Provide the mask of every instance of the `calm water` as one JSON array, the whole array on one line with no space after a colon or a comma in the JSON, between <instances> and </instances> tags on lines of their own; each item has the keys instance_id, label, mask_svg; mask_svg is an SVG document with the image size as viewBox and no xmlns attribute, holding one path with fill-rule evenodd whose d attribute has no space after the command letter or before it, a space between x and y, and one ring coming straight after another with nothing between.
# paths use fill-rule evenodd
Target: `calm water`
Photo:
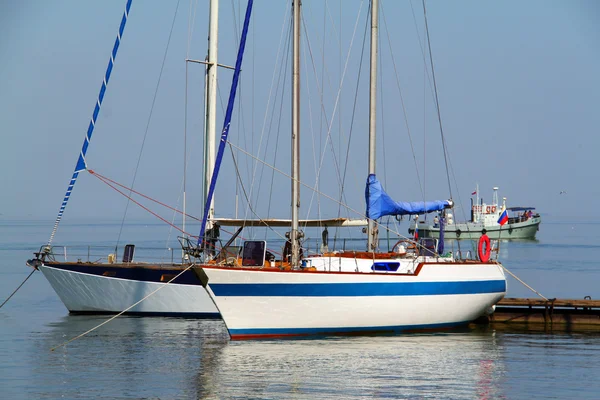
<instances>
[{"instance_id":1,"label":"calm water","mask_svg":"<svg viewBox=\"0 0 600 400\"><path fill-rule=\"evenodd\" d=\"M182 398L353 399L374 398L519 399L523 398L600 399L600 333L561 334L504 332L489 330L431 334L298 340L230 342L224 324L217 320L206 321L189 319L120 317L88 335L56 350L50 350L106 320L103 316L70 316L41 273L36 272L0 311L0 399L80 399ZM526 282L547 297L600 299L600 246L597 242L600 223L566 222L545 217L537 241L501 243L500 257L504 265ZM0 301L4 301L31 271L23 262L48 239L53 222L0 221ZM118 224L68 224L64 221L59 233L61 243L84 244L88 237L112 246ZM170 233L161 226L140 224L123 233L122 240L144 245L165 247ZM509 276L509 297L535 297L528 289Z\"/></svg>"}]
</instances>

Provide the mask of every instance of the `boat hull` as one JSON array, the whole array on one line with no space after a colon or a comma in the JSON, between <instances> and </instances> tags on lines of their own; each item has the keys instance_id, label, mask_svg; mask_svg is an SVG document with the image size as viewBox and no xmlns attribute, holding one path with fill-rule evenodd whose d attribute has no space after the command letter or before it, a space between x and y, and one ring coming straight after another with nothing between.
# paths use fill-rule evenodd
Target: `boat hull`
<instances>
[{"instance_id":1,"label":"boat hull","mask_svg":"<svg viewBox=\"0 0 600 400\"><path fill-rule=\"evenodd\" d=\"M499 264L455 263L421 264L418 274L354 273L310 272L269 270L231 269L207 266L196 268L199 275L205 274L204 280L226 324L232 339L247 339L294 336L345 334L389 333L408 331L445 329L464 325L484 314L506 294L506 280Z\"/></svg>"},{"instance_id":2,"label":"boat hull","mask_svg":"<svg viewBox=\"0 0 600 400\"><path fill-rule=\"evenodd\" d=\"M535 239L541 220L538 216L527 221L504 225L505 226L495 225L486 225L475 223L459 223L446 226L444 230L444 239L480 239L484 228L486 233L490 239ZM439 227L435 227L431 224L425 224L419 223L418 228L419 237L428 237L439 238ZM408 232L414 234L414 228L412 225Z\"/></svg>"},{"instance_id":3,"label":"boat hull","mask_svg":"<svg viewBox=\"0 0 600 400\"><path fill-rule=\"evenodd\" d=\"M127 311L126 314L156 316L169 316L207 318L220 318L219 312L205 290L196 279L196 284L183 284L154 282L145 280L125 279L75 271L67 265L60 265L50 266L43 264L37 268L42 272L69 312L91 314L118 313L123 311L147 296L147 298Z\"/></svg>"}]
</instances>

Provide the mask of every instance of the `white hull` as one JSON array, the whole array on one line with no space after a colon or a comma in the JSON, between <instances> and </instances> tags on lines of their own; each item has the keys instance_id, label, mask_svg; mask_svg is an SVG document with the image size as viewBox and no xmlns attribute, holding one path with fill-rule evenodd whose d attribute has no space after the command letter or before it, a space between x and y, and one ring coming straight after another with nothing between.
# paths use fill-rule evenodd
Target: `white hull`
<instances>
[{"instance_id":1,"label":"white hull","mask_svg":"<svg viewBox=\"0 0 600 400\"><path fill-rule=\"evenodd\" d=\"M208 282L207 288L217 305L233 339L242 339L266 337L383 332L393 332L447 328L465 324L484 314L506 294L506 283L502 268L498 264L454 263L428 263L422 265L418 274L318 272L237 269L206 266L198 269L205 272Z\"/></svg>"},{"instance_id":2,"label":"white hull","mask_svg":"<svg viewBox=\"0 0 600 400\"><path fill-rule=\"evenodd\" d=\"M185 316L218 317L218 311L205 289L200 285L169 284L131 280L88 274L41 265L39 268L69 311L75 313L120 313L157 289L163 287L127 312L131 314Z\"/></svg>"}]
</instances>

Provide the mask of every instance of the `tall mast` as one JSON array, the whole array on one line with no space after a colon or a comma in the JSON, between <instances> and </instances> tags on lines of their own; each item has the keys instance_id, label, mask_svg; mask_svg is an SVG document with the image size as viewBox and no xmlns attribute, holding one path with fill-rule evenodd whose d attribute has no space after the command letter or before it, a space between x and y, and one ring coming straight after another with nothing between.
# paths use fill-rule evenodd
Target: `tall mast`
<instances>
[{"instance_id":1,"label":"tall mast","mask_svg":"<svg viewBox=\"0 0 600 400\"><path fill-rule=\"evenodd\" d=\"M296 267L299 263L299 241L298 222L300 201L299 194L300 187L299 148L300 124L300 16L301 0L293 0L293 41L292 102L292 163L291 167L292 171L292 194L291 198L292 202L291 206L292 222L290 237L291 245L291 265Z\"/></svg>"},{"instance_id":2,"label":"tall mast","mask_svg":"<svg viewBox=\"0 0 600 400\"><path fill-rule=\"evenodd\" d=\"M378 45L377 41L378 33L378 0L371 0L371 25L370 54L370 85L369 108L369 154L368 158L369 170L369 175L376 173L376 107L377 85L377 61ZM377 244L375 239L374 220L369 219L368 224L367 237L368 243L367 251L375 251Z\"/></svg>"},{"instance_id":3,"label":"tall mast","mask_svg":"<svg viewBox=\"0 0 600 400\"><path fill-rule=\"evenodd\" d=\"M215 161L216 125L217 82L217 71L218 67L217 63L218 43L218 0L210 0L209 35L208 39L209 47L207 63L206 82L206 110L205 155L205 173L204 198L205 205L208 197L208 193L213 173ZM210 200L210 205L206 205L209 209L207 223L207 228L211 228L214 215L214 197Z\"/></svg>"}]
</instances>

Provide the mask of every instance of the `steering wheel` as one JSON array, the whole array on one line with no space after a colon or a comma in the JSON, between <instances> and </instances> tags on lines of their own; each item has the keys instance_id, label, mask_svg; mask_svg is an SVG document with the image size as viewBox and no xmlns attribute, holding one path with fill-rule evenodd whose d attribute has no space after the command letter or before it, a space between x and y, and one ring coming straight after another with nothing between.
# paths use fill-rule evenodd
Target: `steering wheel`
<instances>
[{"instance_id":1,"label":"steering wheel","mask_svg":"<svg viewBox=\"0 0 600 400\"><path fill-rule=\"evenodd\" d=\"M400 239L392 248L392 252L397 253L401 252L400 251L400 247L403 246L405 250L405 254L411 254L418 255L419 251L418 250L417 244L413 241L408 239Z\"/></svg>"}]
</instances>

